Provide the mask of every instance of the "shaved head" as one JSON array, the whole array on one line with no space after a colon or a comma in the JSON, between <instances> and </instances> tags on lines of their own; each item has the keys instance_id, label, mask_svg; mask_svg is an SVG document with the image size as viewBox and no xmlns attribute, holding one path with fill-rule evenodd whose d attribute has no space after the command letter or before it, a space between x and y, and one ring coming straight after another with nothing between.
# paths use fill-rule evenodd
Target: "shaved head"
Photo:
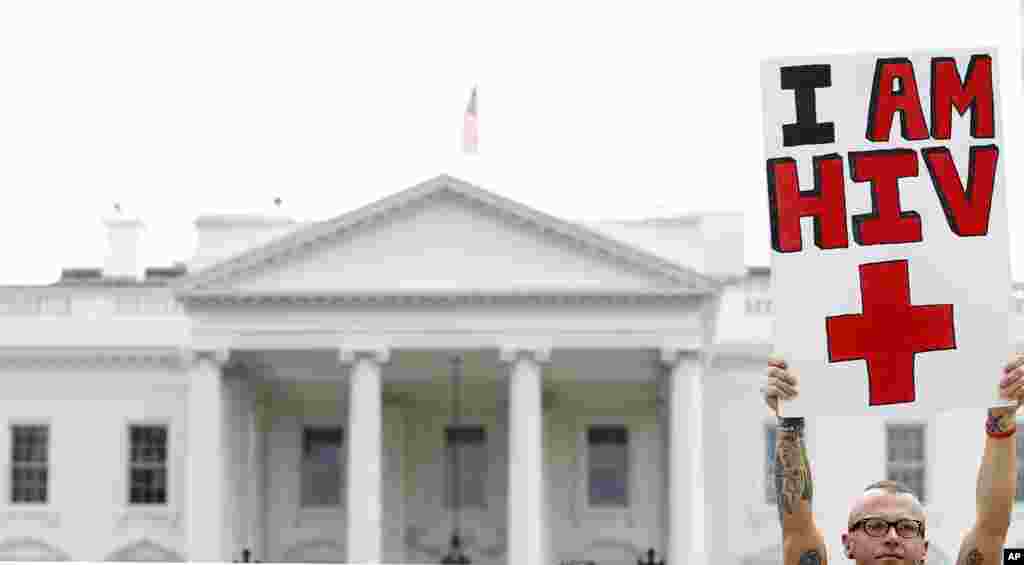
<instances>
[{"instance_id":1,"label":"shaved head","mask_svg":"<svg viewBox=\"0 0 1024 565\"><path fill-rule=\"evenodd\" d=\"M848 524L852 524L865 515L870 515L881 503L894 500L901 500L907 511L923 523L925 522L925 515L923 506L913 491L904 484L897 481L885 480L868 485L861 496L855 500L849 515Z\"/></svg>"}]
</instances>

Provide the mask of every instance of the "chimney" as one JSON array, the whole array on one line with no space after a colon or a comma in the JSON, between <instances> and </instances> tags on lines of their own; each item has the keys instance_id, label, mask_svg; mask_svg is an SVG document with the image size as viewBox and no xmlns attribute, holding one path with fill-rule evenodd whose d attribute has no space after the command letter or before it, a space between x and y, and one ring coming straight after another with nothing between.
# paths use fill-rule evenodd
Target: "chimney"
<instances>
[{"instance_id":1,"label":"chimney","mask_svg":"<svg viewBox=\"0 0 1024 565\"><path fill-rule=\"evenodd\" d=\"M746 270L744 259L744 231L743 214L739 212L705 212L666 218L654 218L642 220L608 221L591 223L585 225L612 237L714 278L727 279L745 276Z\"/></svg>"},{"instance_id":2,"label":"chimney","mask_svg":"<svg viewBox=\"0 0 1024 565\"><path fill-rule=\"evenodd\" d=\"M103 220L108 230L109 254L104 264L103 273L105 277L114 277L138 279L140 274L138 253L141 233L144 227L140 219L117 216Z\"/></svg>"},{"instance_id":3,"label":"chimney","mask_svg":"<svg viewBox=\"0 0 1024 565\"><path fill-rule=\"evenodd\" d=\"M703 272L711 276L723 279L745 278L748 274L745 262L745 235L744 216L742 212L709 212L702 215L700 229L704 243L704 259Z\"/></svg>"},{"instance_id":4,"label":"chimney","mask_svg":"<svg viewBox=\"0 0 1024 565\"><path fill-rule=\"evenodd\" d=\"M282 216L271 216L260 214L213 214L198 217L195 221L197 232L197 246L195 255L186 267L191 272L199 271L219 261L261 245L295 230L303 226L293 219Z\"/></svg>"}]
</instances>

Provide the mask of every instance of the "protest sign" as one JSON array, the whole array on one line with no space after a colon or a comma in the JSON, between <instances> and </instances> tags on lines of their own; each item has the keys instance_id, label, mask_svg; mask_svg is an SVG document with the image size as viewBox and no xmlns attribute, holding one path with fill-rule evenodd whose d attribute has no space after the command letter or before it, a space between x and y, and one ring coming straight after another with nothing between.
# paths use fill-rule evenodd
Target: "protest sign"
<instances>
[{"instance_id":1,"label":"protest sign","mask_svg":"<svg viewBox=\"0 0 1024 565\"><path fill-rule=\"evenodd\" d=\"M994 49L949 50L794 58L764 61L761 68L767 179L772 251L771 261L775 349L801 378L801 396L783 404L783 415L881 413L919 416L956 407L989 407L997 399L997 383L1011 349L1009 339L1010 272L1004 170L1006 166Z\"/></svg>"}]
</instances>

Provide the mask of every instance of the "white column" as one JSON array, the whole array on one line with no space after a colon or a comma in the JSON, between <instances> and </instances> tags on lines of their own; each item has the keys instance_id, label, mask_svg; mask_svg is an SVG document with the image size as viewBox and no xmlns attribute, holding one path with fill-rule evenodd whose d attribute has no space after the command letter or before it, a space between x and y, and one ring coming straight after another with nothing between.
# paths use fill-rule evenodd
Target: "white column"
<instances>
[{"instance_id":1,"label":"white column","mask_svg":"<svg viewBox=\"0 0 1024 565\"><path fill-rule=\"evenodd\" d=\"M509 376L509 448L507 542L507 564L548 563L545 532L546 524L544 490L542 403L542 378L541 363L549 361L549 351L502 348L501 361L512 364Z\"/></svg>"},{"instance_id":2,"label":"white column","mask_svg":"<svg viewBox=\"0 0 1024 565\"><path fill-rule=\"evenodd\" d=\"M705 511L703 465L703 407L702 390L703 366L699 352L670 349L662 350L662 360L672 370L667 383L668 392L669 478L669 542L667 562L691 565L707 565L707 551L705 547Z\"/></svg>"},{"instance_id":3,"label":"white column","mask_svg":"<svg viewBox=\"0 0 1024 565\"><path fill-rule=\"evenodd\" d=\"M195 352L186 357L190 365L190 380L187 411L188 415L186 497L187 559L191 561L216 562L231 561L226 507L228 502L226 471L225 386L221 370L229 355L226 350Z\"/></svg>"},{"instance_id":4,"label":"white column","mask_svg":"<svg viewBox=\"0 0 1024 565\"><path fill-rule=\"evenodd\" d=\"M660 483L661 493L657 500L659 509L660 535L657 539L658 545L654 547L663 557L668 554L671 536L670 521L670 505L667 499L670 487L670 462L669 458L670 450L669 424L670 420L667 402L670 391L668 385L670 377L669 371L665 370L658 375L656 386L656 413L659 436L659 466L661 473L661 479Z\"/></svg>"},{"instance_id":5,"label":"white column","mask_svg":"<svg viewBox=\"0 0 1024 565\"><path fill-rule=\"evenodd\" d=\"M371 350L340 349L339 361L350 366L348 402L348 425L345 431L345 440L348 450L346 501L347 523L346 563L379 564L382 558L382 403L381 364L388 362L389 351L385 349Z\"/></svg>"},{"instance_id":6,"label":"white column","mask_svg":"<svg viewBox=\"0 0 1024 565\"><path fill-rule=\"evenodd\" d=\"M265 549L263 544L265 528L264 497L265 487L263 479L264 475L264 434L262 428L262 422L265 402L261 395L256 381L250 380L249 385L249 407L248 420L249 438L247 488L247 510L249 521L247 546L252 552L252 558L265 561Z\"/></svg>"}]
</instances>

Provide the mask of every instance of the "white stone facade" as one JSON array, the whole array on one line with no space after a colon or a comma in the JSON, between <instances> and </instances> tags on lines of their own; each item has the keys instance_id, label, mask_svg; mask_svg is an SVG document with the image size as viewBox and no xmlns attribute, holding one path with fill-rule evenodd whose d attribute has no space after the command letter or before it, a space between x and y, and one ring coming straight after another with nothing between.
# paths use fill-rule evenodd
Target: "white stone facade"
<instances>
[{"instance_id":1,"label":"white stone facade","mask_svg":"<svg viewBox=\"0 0 1024 565\"><path fill-rule=\"evenodd\" d=\"M464 371L459 421L485 429L484 502L458 513L466 552L476 564L557 563L573 560L632 565L650 548L672 565L780 563L777 511L766 496L764 425L771 420L756 390L771 344L771 304L766 270L743 267L741 215L725 214L584 226L555 218L443 175L361 209L311 224L244 216L205 217L197 221L201 243L185 274L132 278L138 222L110 221L112 254L106 270L119 277L65 279L53 286L0 288L0 376L3 380L0 491L0 560L232 561L247 547L263 562L439 563L457 515L445 505L445 429L452 419L451 359L458 356ZM933 563L952 562L962 533L973 519L975 474L981 453L984 414L968 411L930 419L925 423L925 478ZM807 426L816 486L815 507L835 560L849 500L865 485L886 476L885 422L817 417ZM628 432L626 505L594 508L588 492L588 426L623 426ZM341 481L336 505L303 507L303 428L342 428ZM129 503L129 425L158 425L167 430L166 503ZM47 502L30 504L12 502L12 426L42 424L49 430ZM1024 529L1013 526L1009 542L1024 546Z\"/></svg>"}]
</instances>

